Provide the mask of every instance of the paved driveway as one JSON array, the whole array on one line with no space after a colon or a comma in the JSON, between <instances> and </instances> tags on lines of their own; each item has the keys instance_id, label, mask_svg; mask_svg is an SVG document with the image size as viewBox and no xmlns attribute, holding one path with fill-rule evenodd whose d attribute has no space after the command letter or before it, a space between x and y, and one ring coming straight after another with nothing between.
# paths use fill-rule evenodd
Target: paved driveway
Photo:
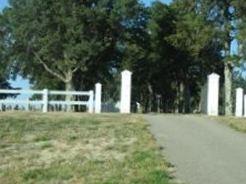
<instances>
[{"instance_id":1,"label":"paved driveway","mask_svg":"<svg viewBox=\"0 0 246 184\"><path fill-rule=\"evenodd\" d=\"M176 176L177 178L190 184L246 184L246 134L237 132L226 126L216 122L211 121L208 117L204 117L185 115L146 115L146 118L151 126L151 131L157 140L159 145L164 147L164 152L167 157L167 160L173 164L176 168Z\"/></svg>"}]
</instances>

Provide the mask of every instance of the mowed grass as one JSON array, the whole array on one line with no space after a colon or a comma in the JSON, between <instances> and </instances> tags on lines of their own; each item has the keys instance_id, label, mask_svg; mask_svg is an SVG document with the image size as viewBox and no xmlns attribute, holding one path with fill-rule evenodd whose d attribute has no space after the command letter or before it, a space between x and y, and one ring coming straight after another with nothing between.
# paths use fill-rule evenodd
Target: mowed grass
<instances>
[{"instance_id":1,"label":"mowed grass","mask_svg":"<svg viewBox=\"0 0 246 184\"><path fill-rule=\"evenodd\" d=\"M167 173L167 165L163 160L158 148L141 116L137 115L115 115L109 114L97 116L95 115L58 113L45 114L37 113L17 113L13 112L0 114L0 183L6 184L11 183L53 183L74 183L97 184L166 184L170 182L170 178Z\"/></svg>"},{"instance_id":2,"label":"mowed grass","mask_svg":"<svg viewBox=\"0 0 246 184\"><path fill-rule=\"evenodd\" d=\"M218 116L220 117L215 117L214 119L222 123L224 123L228 125L234 129L238 131L246 133L246 118L229 117L224 116Z\"/></svg>"}]
</instances>

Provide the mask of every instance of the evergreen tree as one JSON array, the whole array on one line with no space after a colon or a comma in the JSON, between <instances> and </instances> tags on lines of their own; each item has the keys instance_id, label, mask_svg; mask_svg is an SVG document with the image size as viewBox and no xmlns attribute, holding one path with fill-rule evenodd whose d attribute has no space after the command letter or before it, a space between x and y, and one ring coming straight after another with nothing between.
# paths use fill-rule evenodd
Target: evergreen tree
<instances>
[{"instance_id":1,"label":"evergreen tree","mask_svg":"<svg viewBox=\"0 0 246 184\"><path fill-rule=\"evenodd\" d=\"M75 87L73 81L76 72L83 74L87 73L94 66L99 69L101 65L108 66L111 59L111 53L124 32L132 28L128 25L134 24L134 20L138 14L137 10L139 5L136 0L100 0L80 1L74 0L70 1L62 0L49 0L45 1L33 0L10 0L9 7L4 10L4 15L8 20L8 25L10 30L10 34L12 42L12 55L11 60L15 61L23 76L30 76L35 81L41 80L42 74L45 70L44 76L52 76L65 84L65 90L73 90Z\"/></svg>"},{"instance_id":2,"label":"evergreen tree","mask_svg":"<svg viewBox=\"0 0 246 184\"><path fill-rule=\"evenodd\" d=\"M8 30L7 29L4 25L5 25L4 19L2 15L0 15L0 65L0 89L12 89L11 84L10 86L9 80L11 77L10 73L11 74L12 73L10 65L10 63L8 63L8 53L7 55L8 50L8 46L9 44L6 37L8 35L6 34ZM3 97L6 97L6 95L0 95L1 99ZM12 75L13 78L16 76Z\"/></svg>"},{"instance_id":3,"label":"evergreen tree","mask_svg":"<svg viewBox=\"0 0 246 184\"><path fill-rule=\"evenodd\" d=\"M203 85L206 79L208 74L212 72L219 72L219 66L218 61L221 61L220 54L220 44L214 40L215 32L213 28L212 23L203 16L202 11L200 7L195 0L175 0L171 6L174 11L174 14L176 18L175 23L175 33L169 36L167 40L175 47L177 54L175 60L178 63L174 63L175 67L176 75L177 82L176 86L177 88L176 92L177 96L176 100L179 107L179 112L190 112L195 109L200 111L199 106L200 100L200 92Z\"/></svg>"},{"instance_id":4,"label":"evergreen tree","mask_svg":"<svg viewBox=\"0 0 246 184\"><path fill-rule=\"evenodd\" d=\"M231 50L232 46L232 42L237 38L238 30L241 25L241 17L239 13L240 7L244 6L245 3L241 1L241 4L238 4L238 0L210 0L206 1L201 1L200 3L203 10L204 15L212 22L214 27L217 31L219 36L217 37L223 45L222 51L222 55L224 59L224 81L225 99L224 103L225 107L225 115L232 115L232 82L233 70L240 60L232 54Z\"/></svg>"}]
</instances>

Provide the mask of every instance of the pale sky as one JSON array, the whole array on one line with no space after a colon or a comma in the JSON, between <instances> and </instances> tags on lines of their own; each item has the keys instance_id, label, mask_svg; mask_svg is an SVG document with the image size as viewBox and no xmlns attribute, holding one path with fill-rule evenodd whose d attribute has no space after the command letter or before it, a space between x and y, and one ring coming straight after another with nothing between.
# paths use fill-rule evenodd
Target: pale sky
<instances>
[{"instance_id":1,"label":"pale sky","mask_svg":"<svg viewBox=\"0 0 246 184\"><path fill-rule=\"evenodd\" d=\"M7 7L8 1L8 0L0 0L0 10L2 10L6 5Z\"/></svg>"}]
</instances>

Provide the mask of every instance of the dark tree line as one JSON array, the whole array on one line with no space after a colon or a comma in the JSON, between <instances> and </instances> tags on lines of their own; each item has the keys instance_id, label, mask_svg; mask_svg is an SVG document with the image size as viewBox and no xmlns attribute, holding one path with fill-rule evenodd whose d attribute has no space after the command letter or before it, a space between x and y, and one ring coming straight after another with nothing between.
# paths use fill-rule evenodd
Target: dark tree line
<instances>
[{"instance_id":1,"label":"dark tree line","mask_svg":"<svg viewBox=\"0 0 246 184\"><path fill-rule=\"evenodd\" d=\"M20 75L29 79L35 88L43 88L73 90L87 90L93 88L95 83L99 81L103 83L105 100L116 100L119 96L119 87L120 73L124 68L133 71L133 101L141 104L143 112L157 111L187 113L201 111L201 93L208 74L215 72L221 75L221 81L223 85L224 93L221 105L225 114L230 115L232 111L233 88L239 84L245 85L245 79L242 74L239 78L235 71L242 71L246 52L245 48L246 26L246 8L244 0L175 0L169 5L156 1L149 8L137 0L48 0L44 1L36 0L9 0L9 6L2 11L0 18L0 55L1 63L0 83L9 86L8 79ZM231 49L234 39L238 44L238 53L232 53Z\"/></svg>"}]
</instances>

